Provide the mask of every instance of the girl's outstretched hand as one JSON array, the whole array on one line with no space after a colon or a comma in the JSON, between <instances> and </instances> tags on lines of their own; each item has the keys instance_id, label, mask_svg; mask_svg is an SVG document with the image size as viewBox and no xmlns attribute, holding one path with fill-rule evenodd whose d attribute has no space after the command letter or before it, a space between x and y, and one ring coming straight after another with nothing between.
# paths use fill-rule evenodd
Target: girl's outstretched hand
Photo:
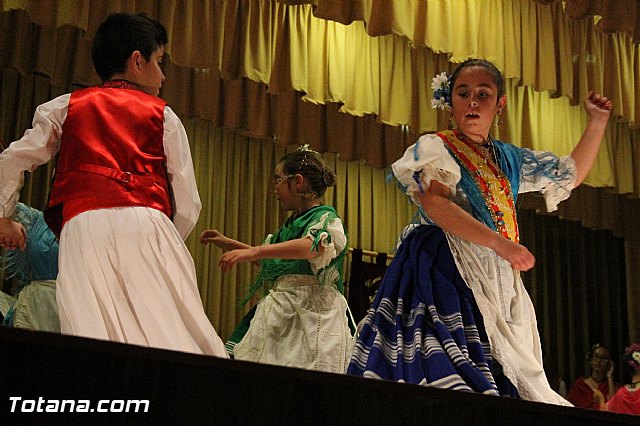
<instances>
[{"instance_id":1,"label":"girl's outstretched hand","mask_svg":"<svg viewBox=\"0 0 640 426\"><path fill-rule=\"evenodd\" d=\"M613 107L613 102L606 97L602 96L598 94L593 91L589 91L587 98L584 102L584 107L591 119L607 121L609 117Z\"/></svg>"},{"instance_id":2,"label":"girl's outstretched hand","mask_svg":"<svg viewBox=\"0 0 640 426\"><path fill-rule=\"evenodd\" d=\"M199 238L200 242L205 245L211 243L215 244L215 245L219 246L226 240L226 236L218 230L214 229L209 229L211 230L206 230L202 232Z\"/></svg>"}]
</instances>

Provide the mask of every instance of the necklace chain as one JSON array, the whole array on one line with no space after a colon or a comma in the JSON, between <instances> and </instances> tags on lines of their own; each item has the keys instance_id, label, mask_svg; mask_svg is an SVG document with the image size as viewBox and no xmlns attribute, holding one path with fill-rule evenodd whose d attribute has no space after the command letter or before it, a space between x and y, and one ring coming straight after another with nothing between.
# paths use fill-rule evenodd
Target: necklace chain
<instances>
[{"instance_id":1,"label":"necklace chain","mask_svg":"<svg viewBox=\"0 0 640 426\"><path fill-rule=\"evenodd\" d=\"M488 154L496 165L498 164L497 156L493 139L489 134L487 138L483 143L478 143L474 141L461 131L459 132L461 139L465 139L475 144L479 147L484 148L484 153L483 157L485 158L485 163L487 158L486 154Z\"/></svg>"}]
</instances>

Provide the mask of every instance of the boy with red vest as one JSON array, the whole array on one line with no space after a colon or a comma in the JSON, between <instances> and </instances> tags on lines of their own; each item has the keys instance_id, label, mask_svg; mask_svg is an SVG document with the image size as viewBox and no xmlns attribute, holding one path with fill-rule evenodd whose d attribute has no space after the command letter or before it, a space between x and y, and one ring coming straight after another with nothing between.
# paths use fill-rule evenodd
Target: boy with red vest
<instances>
[{"instance_id":1,"label":"boy with red vest","mask_svg":"<svg viewBox=\"0 0 640 426\"><path fill-rule=\"evenodd\" d=\"M159 23L143 15L113 14L99 27L92 46L92 59L103 84L63 95L39 106L35 113L32 128L0 154L0 246L7 248L24 248L24 231L11 219L23 181L24 171L31 171L57 154L57 167L45 216L49 225L60 240L59 272L56 293L62 333L154 347L226 357L223 344L205 314L198 291L193 260L183 241L195 226L201 209L187 137L179 117L157 96L165 78L161 68L167 36L166 29Z\"/></svg>"}]
</instances>

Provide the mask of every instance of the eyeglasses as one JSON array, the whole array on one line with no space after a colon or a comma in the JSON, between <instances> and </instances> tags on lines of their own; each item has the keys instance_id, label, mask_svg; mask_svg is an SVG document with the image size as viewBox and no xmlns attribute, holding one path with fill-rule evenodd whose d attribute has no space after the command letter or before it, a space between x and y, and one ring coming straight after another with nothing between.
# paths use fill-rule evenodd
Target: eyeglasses
<instances>
[{"instance_id":1,"label":"eyeglasses","mask_svg":"<svg viewBox=\"0 0 640 426\"><path fill-rule=\"evenodd\" d=\"M604 362L610 361L610 358L605 356L593 355L592 358L593 360L600 361L606 361Z\"/></svg>"},{"instance_id":2,"label":"eyeglasses","mask_svg":"<svg viewBox=\"0 0 640 426\"><path fill-rule=\"evenodd\" d=\"M295 177L295 175L287 175L283 176L274 176L272 179L272 183L274 187L276 187L280 185L283 182L290 179L291 178Z\"/></svg>"}]
</instances>

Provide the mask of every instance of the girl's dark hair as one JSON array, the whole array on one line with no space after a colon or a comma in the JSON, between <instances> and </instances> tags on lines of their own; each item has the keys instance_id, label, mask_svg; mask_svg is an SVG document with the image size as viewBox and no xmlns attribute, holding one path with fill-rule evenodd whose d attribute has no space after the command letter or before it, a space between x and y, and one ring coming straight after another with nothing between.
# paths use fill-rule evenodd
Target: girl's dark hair
<instances>
[{"instance_id":1,"label":"girl's dark hair","mask_svg":"<svg viewBox=\"0 0 640 426\"><path fill-rule=\"evenodd\" d=\"M301 174L309 184L309 189L319 197L325 193L327 188L335 185L336 181L336 175L334 171L326 166L320 154L315 151L306 149L292 152L285 154L280 161L282 165L283 173L286 175Z\"/></svg>"},{"instance_id":2,"label":"girl's dark hair","mask_svg":"<svg viewBox=\"0 0 640 426\"><path fill-rule=\"evenodd\" d=\"M124 13L110 14L99 27L93 41L91 55L97 73L103 81L108 80L115 74L124 72L126 67L126 61L134 51L138 50L147 62L154 51L168 42L167 31L163 25L143 14L136 15Z\"/></svg>"},{"instance_id":3,"label":"girl's dark hair","mask_svg":"<svg viewBox=\"0 0 640 426\"><path fill-rule=\"evenodd\" d=\"M469 59L460 64L454 71L450 79L450 85L452 92L455 85L455 83L461 71L466 68L475 67L480 67L486 70L492 77L498 89L498 101L504 94L504 80L502 75L495 65L488 61L481 59Z\"/></svg>"},{"instance_id":4,"label":"girl's dark hair","mask_svg":"<svg viewBox=\"0 0 640 426\"><path fill-rule=\"evenodd\" d=\"M610 348L607 346L600 343L594 343L596 344L592 345L588 352L587 351L586 358L587 360L591 360L596 349L601 348L605 349L609 352L609 357L613 359L613 354Z\"/></svg>"}]
</instances>

